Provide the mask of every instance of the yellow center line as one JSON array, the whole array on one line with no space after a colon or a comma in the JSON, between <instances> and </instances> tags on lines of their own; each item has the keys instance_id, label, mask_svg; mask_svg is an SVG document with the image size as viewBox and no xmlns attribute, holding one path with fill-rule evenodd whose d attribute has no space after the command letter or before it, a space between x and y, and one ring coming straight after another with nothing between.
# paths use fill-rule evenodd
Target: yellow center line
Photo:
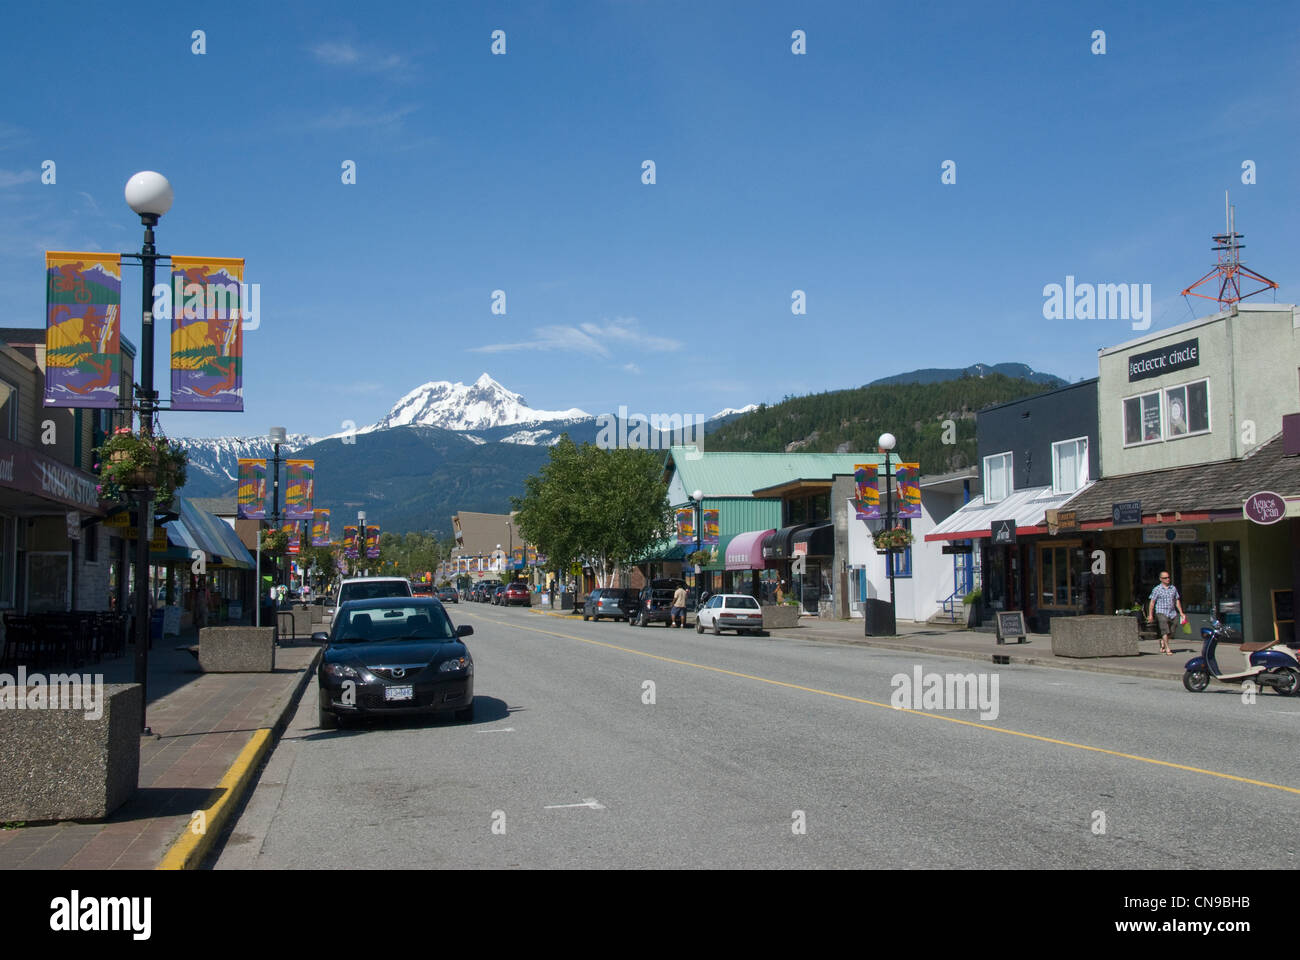
<instances>
[{"instance_id":1,"label":"yellow center line","mask_svg":"<svg viewBox=\"0 0 1300 960\"><path fill-rule=\"evenodd\" d=\"M893 706L889 704L806 686L654 654L605 642L513 623L488 617L490 621L505 626L555 637L573 640L651 659L856 703L887 709L899 713L904 713L1040 742L1062 746L1252 785L1300 795L1300 789L1273 783L1100 747L1013 730L939 714Z\"/></svg>"}]
</instances>

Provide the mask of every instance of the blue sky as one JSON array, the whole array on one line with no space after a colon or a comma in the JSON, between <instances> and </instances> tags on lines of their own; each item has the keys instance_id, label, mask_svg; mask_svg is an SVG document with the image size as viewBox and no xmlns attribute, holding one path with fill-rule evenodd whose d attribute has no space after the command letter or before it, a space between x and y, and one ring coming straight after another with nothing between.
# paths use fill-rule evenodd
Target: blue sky
<instances>
[{"instance_id":1,"label":"blue sky","mask_svg":"<svg viewBox=\"0 0 1300 960\"><path fill-rule=\"evenodd\" d=\"M1276 299L1295 303L1300 237L1296 236L1300 11L1293 2L1257 3L1234 15L1221 4L709 3L230 4L195 14L176 4L137 4L112 16L99 4L9 7L0 44L0 302L5 326L43 325L43 250L138 251L142 230L121 196L126 178L144 168L169 177L177 200L157 231L162 253L246 257L246 279L261 283L261 328L245 333L245 414L164 414L163 429L176 436L254 435L274 424L319 435L379 419L401 394L429 379L473 381L484 370L540 408L694 413L857 384L912 368L1017 361L1072 379L1096 375L1096 349L1135 337L1129 320L1043 320L1044 284L1078 282L1152 284L1154 330L1192 319L1180 291L1211 267L1210 235L1223 229L1223 190L1231 189L1248 265L1282 284ZM158 336L157 382L167 385L167 337ZM139 268L126 267L124 300L138 300ZM793 290L806 291L807 315L791 315ZM492 291L506 291L506 316L491 314ZM490 54L494 29L506 31L506 55ZM57 183L40 183L43 160L57 162ZM806 55L791 53L793 30L806 31ZM206 54L191 53L193 30L206 31ZM343 161L356 162L356 185L341 184ZM642 184L642 161L655 161L657 183ZM956 163L956 184L940 183L944 160ZM1105 30L1106 54L1091 53L1095 29ZM1254 161L1257 183L1241 183L1244 160ZM138 343L139 321L126 320L125 334Z\"/></svg>"}]
</instances>

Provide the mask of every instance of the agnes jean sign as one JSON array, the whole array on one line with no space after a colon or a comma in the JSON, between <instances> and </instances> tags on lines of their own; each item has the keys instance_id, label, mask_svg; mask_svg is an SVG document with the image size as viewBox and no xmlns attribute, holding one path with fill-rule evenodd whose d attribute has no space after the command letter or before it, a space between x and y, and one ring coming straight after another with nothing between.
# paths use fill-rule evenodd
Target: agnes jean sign
<instances>
[{"instance_id":1,"label":"agnes jean sign","mask_svg":"<svg viewBox=\"0 0 1300 960\"><path fill-rule=\"evenodd\" d=\"M1273 492L1263 491L1254 494L1246 500L1243 506L1243 514L1245 518L1258 524L1269 525L1282 521L1286 514L1286 503L1283 497Z\"/></svg>"}]
</instances>

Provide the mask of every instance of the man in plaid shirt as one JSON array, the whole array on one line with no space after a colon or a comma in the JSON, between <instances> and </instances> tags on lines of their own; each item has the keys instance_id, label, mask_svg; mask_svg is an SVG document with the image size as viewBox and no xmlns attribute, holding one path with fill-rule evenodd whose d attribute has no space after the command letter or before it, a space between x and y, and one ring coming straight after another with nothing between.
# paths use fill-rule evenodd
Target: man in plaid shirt
<instances>
[{"instance_id":1,"label":"man in plaid shirt","mask_svg":"<svg viewBox=\"0 0 1300 960\"><path fill-rule=\"evenodd\" d=\"M1152 590L1148 605L1147 618L1150 622L1154 616L1157 620L1162 652L1168 655L1173 655L1170 647L1171 637L1174 623L1181 623L1185 618L1178 589L1172 585L1168 571L1161 571L1159 584Z\"/></svg>"}]
</instances>

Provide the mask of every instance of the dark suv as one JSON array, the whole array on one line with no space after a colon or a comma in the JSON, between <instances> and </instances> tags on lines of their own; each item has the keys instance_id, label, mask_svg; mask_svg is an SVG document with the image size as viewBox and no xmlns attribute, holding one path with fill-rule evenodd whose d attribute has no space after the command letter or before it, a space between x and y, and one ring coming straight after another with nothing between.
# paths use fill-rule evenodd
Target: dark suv
<instances>
[{"instance_id":1,"label":"dark suv","mask_svg":"<svg viewBox=\"0 0 1300 960\"><path fill-rule=\"evenodd\" d=\"M650 585L642 590L637 600L636 607L628 622L633 625L645 627L652 622L662 622L671 627L671 616L672 600L675 590L686 585L684 580L670 578L654 579Z\"/></svg>"},{"instance_id":2,"label":"dark suv","mask_svg":"<svg viewBox=\"0 0 1300 960\"><path fill-rule=\"evenodd\" d=\"M508 606L513 605L531 606L531 597L528 583L524 581L514 581L506 586L501 603Z\"/></svg>"},{"instance_id":3,"label":"dark suv","mask_svg":"<svg viewBox=\"0 0 1300 960\"><path fill-rule=\"evenodd\" d=\"M583 620L590 618L597 621L603 617L612 618L616 620L629 620L637 609L638 599L636 591L629 589L608 587L595 589L588 595L583 608Z\"/></svg>"}]
</instances>

